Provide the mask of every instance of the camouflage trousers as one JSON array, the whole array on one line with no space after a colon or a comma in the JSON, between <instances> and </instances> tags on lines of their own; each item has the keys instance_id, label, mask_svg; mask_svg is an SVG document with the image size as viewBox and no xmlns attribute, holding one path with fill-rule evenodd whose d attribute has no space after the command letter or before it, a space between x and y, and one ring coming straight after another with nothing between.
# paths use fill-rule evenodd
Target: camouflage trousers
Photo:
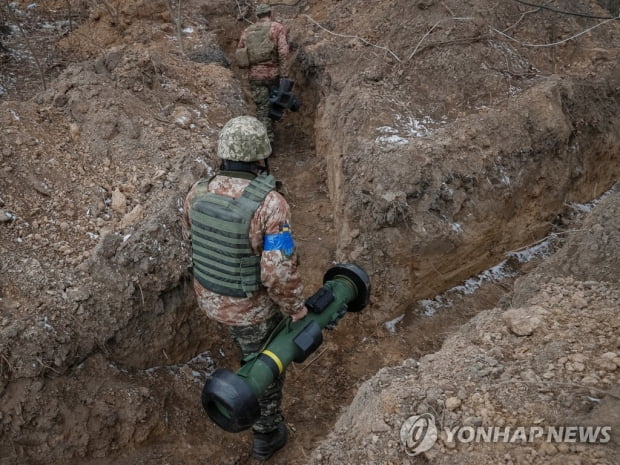
<instances>
[{"instance_id":1,"label":"camouflage trousers","mask_svg":"<svg viewBox=\"0 0 620 465\"><path fill-rule=\"evenodd\" d=\"M269 116L269 99L271 90L277 87L280 79L273 79L271 80L251 80L249 83L253 100L256 105L256 118L264 124L267 129L270 141L273 145L274 137L273 120Z\"/></svg>"},{"instance_id":2,"label":"camouflage trousers","mask_svg":"<svg viewBox=\"0 0 620 465\"><path fill-rule=\"evenodd\" d=\"M278 311L275 315L264 321L253 325L243 326L229 326L229 332L241 350L242 358L249 354L258 352L263 346L268 337L283 318L282 314ZM282 375L267 387L263 395L259 400L261 415L252 428L254 432L261 433L268 433L274 431L283 420L281 410L282 392L285 376L285 372Z\"/></svg>"}]
</instances>

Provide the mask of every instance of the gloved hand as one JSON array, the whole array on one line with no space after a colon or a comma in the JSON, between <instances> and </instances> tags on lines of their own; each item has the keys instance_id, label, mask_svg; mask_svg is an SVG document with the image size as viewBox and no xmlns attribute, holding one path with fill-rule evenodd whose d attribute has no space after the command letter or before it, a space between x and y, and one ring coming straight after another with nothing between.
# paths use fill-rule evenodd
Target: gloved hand
<instances>
[{"instance_id":1,"label":"gloved hand","mask_svg":"<svg viewBox=\"0 0 620 465\"><path fill-rule=\"evenodd\" d=\"M308 310L304 305L297 313L290 315L293 323L305 317L308 311Z\"/></svg>"}]
</instances>

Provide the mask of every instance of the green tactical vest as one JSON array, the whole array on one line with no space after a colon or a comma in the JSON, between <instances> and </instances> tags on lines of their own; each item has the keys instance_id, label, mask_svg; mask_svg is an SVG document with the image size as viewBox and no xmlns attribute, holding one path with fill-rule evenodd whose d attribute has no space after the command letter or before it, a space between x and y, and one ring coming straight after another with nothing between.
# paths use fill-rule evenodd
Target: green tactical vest
<instances>
[{"instance_id":1,"label":"green tactical vest","mask_svg":"<svg viewBox=\"0 0 620 465\"><path fill-rule=\"evenodd\" d=\"M262 174L250 182L238 200L208 192L195 196L190 205L192 254L194 276L203 287L222 295L236 297L249 297L261 287L260 268L260 255L254 254L249 238L249 230L252 217L269 192L275 188L275 178L270 175Z\"/></svg>"},{"instance_id":2,"label":"green tactical vest","mask_svg":"<svg viewBox=\"0 0 620 465\"><path fill-rule=\"evenodd\" d=\"M276 48L274 42L270 39L269 34L271 27L271 22L260 22L248 27L246 34L246 45L249 64L253 65L269 61L277 61L277 57Z\"/></svg>"}]
</instances>

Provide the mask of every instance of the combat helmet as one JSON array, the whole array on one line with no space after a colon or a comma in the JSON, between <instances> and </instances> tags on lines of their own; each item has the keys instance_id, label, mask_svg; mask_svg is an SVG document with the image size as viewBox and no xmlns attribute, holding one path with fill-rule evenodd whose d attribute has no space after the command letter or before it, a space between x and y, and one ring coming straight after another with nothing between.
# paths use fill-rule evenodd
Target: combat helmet
<instances>
[{"instance_id":1,"label":"combat helmet","mask_svg":"<svg viewBox=\"0 0 620 465\"><path fill-rule=\"evenodd\" d=\"M265 4L261 3L256 6L256 8L255 12L257 16L269 14L271 11L271 7L269 4Z\"/></svg>"},{"instance_id":2,"label":"combat helmet","mask_svg":"<svg viewBox=\"0 0 620 465\"><path fill-rule=\"evenodd\" d=\"M266 127L257 118L250 116L239 116L228 121L219 134L218 149L218 157L224 160L247 162L257 161L265 159L270 156L272 150Z\"/></svg>"}]
</instances>

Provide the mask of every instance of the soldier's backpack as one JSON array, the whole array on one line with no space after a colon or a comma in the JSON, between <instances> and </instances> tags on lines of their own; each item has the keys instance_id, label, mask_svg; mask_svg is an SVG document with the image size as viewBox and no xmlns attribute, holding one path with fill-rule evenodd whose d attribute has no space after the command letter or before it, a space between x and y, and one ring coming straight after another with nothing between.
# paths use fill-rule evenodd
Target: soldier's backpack
<instances>
[{"instance_id":1,"label":"soldier's backpack","mask_svg":"<svg viewBox=\"0 0 620 465\"><path fill-rule=\"evenodd\" d=\"M260 22L249 27L246 33L246 45L249 64L252 65L268 61L277 61L277 56L276 45L270 38L271 22Z\"/></svg>"}]
</instances>

